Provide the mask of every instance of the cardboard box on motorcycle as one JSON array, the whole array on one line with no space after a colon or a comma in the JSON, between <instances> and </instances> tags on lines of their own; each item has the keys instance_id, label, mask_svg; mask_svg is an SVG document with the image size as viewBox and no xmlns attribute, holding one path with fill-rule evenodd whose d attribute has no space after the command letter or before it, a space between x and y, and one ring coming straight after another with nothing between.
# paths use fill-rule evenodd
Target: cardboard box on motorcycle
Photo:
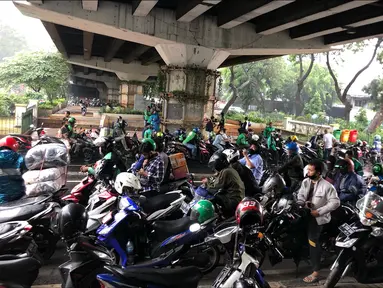
<instances>
[{"instance_id":1,"label":"cardboard box on motorcycle","mask_svg":"<svg viewBox=\"0 0 383 288\"><path fill-rule=\"evenodd\" d=\"M173 154L169 156L169 158L173 172L174 179L176 180L186 178L189 172L186 159L183 153L176 153L178 154Z\"/></svg>"}]
</instances>

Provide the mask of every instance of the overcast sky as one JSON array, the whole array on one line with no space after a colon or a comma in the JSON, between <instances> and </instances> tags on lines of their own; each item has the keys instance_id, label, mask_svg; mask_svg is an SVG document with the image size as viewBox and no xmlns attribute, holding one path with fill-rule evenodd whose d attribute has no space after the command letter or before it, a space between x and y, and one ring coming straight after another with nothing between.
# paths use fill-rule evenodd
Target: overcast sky
<instances>
[{"instance_id":1,"label":"overcast sky","mask_svg":"<svg viewBox=\"0 0 383 288\"><path fill-rule=\"evenodd\" d=\"M39 20L22 15L13 4L12 1L0 1L0 20L4 23L16 29L27 38L30 48L38 50L54 50L56 49L53 43L45 29ZM361 53L354 54L351 52L344 55L344 63L338 66L334 64L334 68L339 76L340 83L347 85L357 71L367 63L371 56L373 51L373 44ZM350 94L362 94L362 87L367 84L376 77L382 74L383 68L377 61L374 61L370 68L362 74L351 88ZM319 62L325 65L325 61L324 57L320 57Z\"/></svg>"}]
</instances>

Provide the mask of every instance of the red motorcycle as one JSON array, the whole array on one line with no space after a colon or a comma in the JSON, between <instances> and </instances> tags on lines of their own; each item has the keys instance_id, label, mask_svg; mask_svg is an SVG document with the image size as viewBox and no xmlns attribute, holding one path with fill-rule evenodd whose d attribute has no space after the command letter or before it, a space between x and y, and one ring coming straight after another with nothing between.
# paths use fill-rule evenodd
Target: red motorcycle
<instances>
[{"instance_id":1,"label":"red motorcycle","mask_svg":"<svg viewBox=\"0 0 383 288\"><path fill-rule=\"evenodd\" d=\"M29 130L24 134L17 134L13 133L8 135L12 137L18 142L19 146L19 152L22 154L26 154L27 151L32 148L32 142L35 138L40 139L40 137L46 134L43 127L43 123L42 122L41 127L37 128L32 124Z\"/></svg>"},{"instance_id":2,"label":"red motorcycle","mask_svg":"<svg viewBox=\"0 0 383 288\"><path fill-rule=\"evenodd\" d=\"M93 175L89 175L86 177L78 184L72 189L69 195L62 197L62 201L67 202L78 203L84 206L87 206L89 198L93 191L98 181L95 179Z\"/></svg>"}]
</instances>

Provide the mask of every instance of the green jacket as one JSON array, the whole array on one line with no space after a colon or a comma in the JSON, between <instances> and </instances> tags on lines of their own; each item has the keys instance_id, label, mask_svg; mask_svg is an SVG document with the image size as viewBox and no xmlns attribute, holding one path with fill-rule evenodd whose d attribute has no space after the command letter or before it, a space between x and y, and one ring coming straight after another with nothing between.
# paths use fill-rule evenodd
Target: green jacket
<instances>
[{"instance_id":1,"label":"green jacket","mask_svg":"<svg viewBox=\"0 0 383 288\"><path fill-rule=\"evenodd\" d=\"M116 168L114 178L122 171L119 169L125 170L125 169L121 167L123 166L118 165L120 163L115 163L117 164L117 170ZM108 160L112 160L113 156L114 156L112 152L110 152L104 156L103 159ZM88 173L92 175L95 175L95 170L93 166L88 168ZM99 161L101 161L100 159Z\"/></svg>"},{"instance_id":2,"label":"green jacket","mask_svg":"<svg viewBox=\"0 0 383 288\"><path fill-rule=\"evenodd\" d=\"M197 134L193 131L191 131L183 142L182 142L184 145L190 142L194 139L195 139L196 135Z\"/></svg>"},{"instance_id":3,"label":"green jacket","mask_svg":"<svg viewBox=\"0 0 383 288\"><path fill-rule=\"evenodd\" d=\"M149 121L150 115L151 117L151 112L146 110L144 112L144 119L145 121Z\"/></svg>"},{"instance_id":4,"label":"green jacket","mask_svg":"<svg viewBox=\"0 0 383 288\"><path fill-rule=\"evenodd\" d=\"M144 139L152 139L152 131L149 127L149 129L146 129L144 133Z\"/></svg>"},{"instance_id":5,"label":"green jacket","mask_svg":"<svg viewBox=\"0 0 383 288\"><path fill-rule=\"evenodd\" d=\"M276 128L267 126L264 131L264 137L266 138L270 137L271 133L275 131L275 129Z\"/></svg>"},{"instance_id":6,"label":"green jacket","mask_svg":"<svg viewBox=\"0 0 383 288\"><path fill-rule=\"evenodd\" d=\"M363 167L361 163L355 158L352 158L353 164L354 162L354 167L355 173L356 173L361 176L363 176L364 172L363 171Z\"/></svg>"},{"instance_id":7,"label":"green jacket","mask_svg":"<svg viewBox=\"0 0 383 288\"><path fill-rule=\"evenodd\" d=\"M242 133L241 133L238 137L236 141L236 144L239 145L248 145L248 142L246 138L246 134Z\"/></svg>"}]
</instances>

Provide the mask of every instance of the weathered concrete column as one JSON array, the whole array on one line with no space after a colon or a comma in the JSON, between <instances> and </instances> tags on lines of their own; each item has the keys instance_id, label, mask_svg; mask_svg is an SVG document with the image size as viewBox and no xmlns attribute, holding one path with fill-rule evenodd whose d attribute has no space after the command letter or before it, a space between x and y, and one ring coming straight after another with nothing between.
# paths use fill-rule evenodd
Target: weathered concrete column
<instances>
[{"instance_id":1,"label":"weathered concrete column","mask_svg":"<svg viewBox=\"0 0 383 288\"><path fill-rule=\"evenodd\" d=\"M142 85L139 85L138 82L136 83L122 83L120 86L120 101L121 105L131 109L134 109L135 105L135 98L141 96L141 98L143 93L143 89Z\"/></svg>"},{"instance_id":2,"label":"weathered concrete column","mask_svg":"<svg viewBox=\"0 0 383 288\"><path fill-rule=\"evenodd\" d=\"M203 47L183 44L160 44L155 47L167 65L163 70L166 76L166 87L164 111L163 116L165 125L173 128L181 125L189 127L201 125L204 114L207 116L212 116L215 97L215 84L219 74L216 70L229 55L226 51L211 49Z\"/></svg>"}]
</instances>

